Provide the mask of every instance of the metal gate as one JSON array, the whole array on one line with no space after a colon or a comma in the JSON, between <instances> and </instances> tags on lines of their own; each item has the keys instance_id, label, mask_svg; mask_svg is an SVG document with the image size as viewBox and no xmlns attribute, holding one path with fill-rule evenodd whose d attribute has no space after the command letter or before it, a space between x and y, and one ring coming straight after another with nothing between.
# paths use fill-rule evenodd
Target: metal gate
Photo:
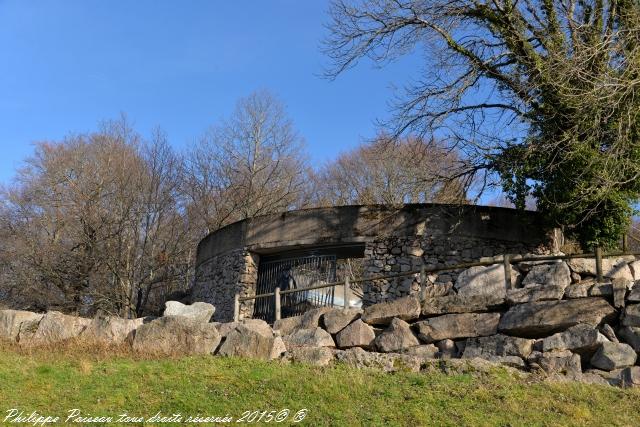
<instances>
[{"instance_id":1,"label":"metal gate","mask_svg":"<svg viewBox=\"0 0 640 427\"><path fill-rule=\"evenodd\" d=\"M280 287L280 290L305 288L318 284L336 282L336 255L314 255L301 257L261 261L259 265L256 292L258 294L274 292L276 287ZM299 315L311 308L321 306L332 306L334 302L334 287L288 294L282 295L281 310L282 318ZM263 319L271 324L275 319L275 304L273 298L260 298L255 300L253 318Z\"/></svg>"}]
</instances>

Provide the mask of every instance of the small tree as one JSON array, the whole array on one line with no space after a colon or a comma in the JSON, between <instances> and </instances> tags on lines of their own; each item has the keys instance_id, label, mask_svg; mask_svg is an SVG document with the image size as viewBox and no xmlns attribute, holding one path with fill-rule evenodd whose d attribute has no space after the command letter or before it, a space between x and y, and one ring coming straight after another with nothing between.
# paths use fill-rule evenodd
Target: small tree
<instances>
[{"instance_id":1,"label":"small tree","mask_svg":"<svg viewBox=\"0 0 640 427\"><path fill-rule=\"evenodd\" d=\"M301 206L307 189L309 169L303 154L303 141L294 128L281 102L268 92L261 91L240 100L233 115L212 128L188 153L185 180L185 189L190 199L189 207L194 219L205 226L205 231L209 232L235 221L260 215L282 211Z\"/></svg>"},{"instance_id":2,"label":"small tree","mask_svg":"<svg viewBox=\"0 0 640 427\"><path fill-rule=\"evenodd\" d=\"M382 64L417 49L428 60L425 70L396 105L395 114L388 124L396 135L408 132L439 137L461 148L469 162L468 173L488 172L498 174L505 191L518 208L523 208L528 194L534 195L538 207L553 223L567 226L586 248L594 245L615 246L629 223L633 204L640 196L640 5L638 0L603 1L599 0L381 0L354 1L334 0L331 7L330 35L324 46L333 64L327 75L335 77L365 57Z\"/></svg>"}]
</instances>

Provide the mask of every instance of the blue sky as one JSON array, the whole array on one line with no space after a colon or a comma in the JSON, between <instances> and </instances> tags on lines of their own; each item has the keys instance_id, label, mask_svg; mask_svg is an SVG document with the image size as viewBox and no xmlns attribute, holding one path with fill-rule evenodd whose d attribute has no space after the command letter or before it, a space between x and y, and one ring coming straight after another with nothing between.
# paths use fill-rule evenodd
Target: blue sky
<instances>
[{"instance_id":1,"label":"blue sky","mask_svg":"<svg viewBox=\"0 0 640 427\"><path fill-rule=\"evenodd\" d=\"M86 0L0 0L0 183L8 181L23 158L31 153L35 141L58 140L70 133L94 130L100 120L116 118L124 111L141 133L146 134L155 126L163 127L175 147L180 148L195 140L212 124L232 111L237 100L255 90L268 88L284 102L299 132L305 137L312 160L317 164L326 161L375 133L374 119L387 117L388 102L393 96L393 84L401 86L419 71L417 56L409 56L380 70L365 62L333 82L319 77L327 63L319 48L325 30L327 2L286 0L250 1Z\"/></svg>"}]
</instances>

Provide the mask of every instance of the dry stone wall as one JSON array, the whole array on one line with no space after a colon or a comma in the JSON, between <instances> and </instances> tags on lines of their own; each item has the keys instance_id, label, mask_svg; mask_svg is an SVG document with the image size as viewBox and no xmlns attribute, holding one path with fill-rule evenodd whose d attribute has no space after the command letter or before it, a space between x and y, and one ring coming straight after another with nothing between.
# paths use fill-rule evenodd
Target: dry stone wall
<instances>
[{"instance_id":1,"label":"dry stone wall","mask_svg":"<svg viewBox=\"0 0 640 427\"><path fill-rule=\"evenodd\" d=\"M520 255L531 254L549 254L554 247L540 243L532 243L528 244L490 239L481 239L470 237L426 234L406 237L389 237L367 243L365 251L365 269L366 277L400 273L419 270L423 264L428 268L439 268L462 263L498 259L504 254ZM420 289L418 277L409 276L396 279L384 279L365 282L363 289L363 307L417 293ZM456 285L460 269L448 272L430 275L426 279L431 284L443 285L450 288ZM504 276L501 265L494 268L497 274ZM513 280L518 280L518 273Z\"/></svg>"},{"instance_id":2,"label":"dry stone wall","mask_svg":"<svg viewBox=\"0 0 640 427\"><path fill-rule=\"evenodd\" d=\"M220 255L212 258L198 266L191 298L194 301L201 301L209 303L217 308L214 318L217 321L233 321L234 299L237 292L241 297L254 296L258 270L259 256L246 250L237 250L229 253ZM240 307L240 314L245 317L251 317L253 310L253 301L244 301Z\"/></svg>"},{"instance_id":3,"label":"dry stone wall","mask_svg":"<svg viewBox=\"0 0 640 427\"><path fill-rule=\"evenodd\" d=\"M163 317L131 320L106 317L87 319L50 312L45 314L0 310L0 339L17 342L21 345L45 345L76 340L130 346L132 351L162 354L206 354L308 363L323 366L333 363L342 363L358 368L374 368L389 371L404 369L429 372L439 369L449 372L482 371L499 365L519 375L621 386L640 386L640 272L634 258L610 259L609 279L604 283L595 283L595 270L589 260L573 260L569 262L538 261L523 263L513 270L522 277L511 289L488 268L483 270L463 270L456 279L456 286L432 284L440 290L421 300L418 295L409 295L369 306L361 310L323 307L310 310L301 316L279 320L272 326L261 320L251 319L222 323L208 321L216 309L209 304L200 302L187 307L170 301ZM474 279L485 287L472 286Z\"/></svg>"}]
</instances>

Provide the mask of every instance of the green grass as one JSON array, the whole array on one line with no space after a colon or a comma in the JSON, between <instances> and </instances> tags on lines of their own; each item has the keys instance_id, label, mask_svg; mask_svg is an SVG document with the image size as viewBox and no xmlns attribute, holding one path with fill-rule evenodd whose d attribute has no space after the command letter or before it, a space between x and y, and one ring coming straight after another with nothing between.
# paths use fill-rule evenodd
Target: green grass
<instances>
[{"instance_id":1,"label":"green grass","mask_svg":"<svg viewBox=\"0 0 640 427\"><path fill-rule=\"evenodd\" d=\"M244 411L289 409L293 413L304 408L310 412L301 425L400 425L404 426L461 425L517 426L546 425L640 425L640 390L625 390L609 387L571 383L554 383L518 379L500 368L490 374L458 375L404 373L388 374L370 370L356 370L341 366L325 368L214 357L196 357L165 359L143 358L125 353L66 349L58 351L36 350L28 351L6 346L0 348L0 424L11 407L65 418L67 410L78 408L85 414L116 417L123 412L140 417L149 417L156 414L209 415L239 417Z\"/></svg>"}]
</instances>

